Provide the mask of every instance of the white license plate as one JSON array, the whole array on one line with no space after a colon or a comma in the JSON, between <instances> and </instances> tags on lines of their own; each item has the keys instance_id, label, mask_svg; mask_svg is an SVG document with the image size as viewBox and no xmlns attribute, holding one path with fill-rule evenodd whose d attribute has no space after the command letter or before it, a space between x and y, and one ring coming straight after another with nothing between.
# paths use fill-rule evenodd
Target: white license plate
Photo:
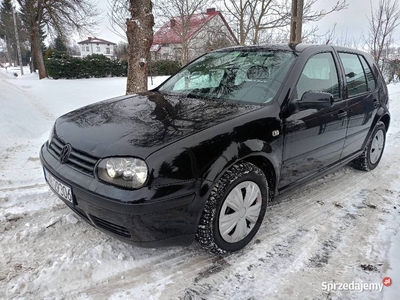
<instances>
[{"instance_id":1,"label":"white license plate","mask_svg":"<svg viewBox=\"0 0 400 300\"><path fill-rule=\"evenodd\" d=\"M60 196L67 201L73 204L73 200L71 188L58 180L51 175L45 168L44 170L45 178L48 183L53 190L55 192Z\"/></svg>"}]
</instances>

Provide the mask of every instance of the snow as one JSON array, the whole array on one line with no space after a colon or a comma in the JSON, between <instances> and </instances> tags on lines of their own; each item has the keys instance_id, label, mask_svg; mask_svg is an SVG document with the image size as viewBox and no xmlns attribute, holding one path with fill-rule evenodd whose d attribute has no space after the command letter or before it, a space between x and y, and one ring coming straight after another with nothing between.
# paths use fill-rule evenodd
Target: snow
<instances>
[{"instance_id":1,"label":"snow","mask_svg":"<svg viewBox=\"0 0 400 300\"><path fill-rule=\"evenodd\" d=\"M86 224L50 191L44 180L38 154L41 144L46 140L54 120L65 112L101 100L124 94L126 78L67 80L40 80L26 69L24 76L13 77L13 73L19 71L9 68L7 72L0 68L0 154L2 158L0 168L0 299L237 299L378 299L395 299L400 292L400 266L398 255L400 244L400 185L398 167L400 160L400 100L400 85L389 85L392 119L384 155L378 169L368 173L345 167L290 194L280 196L268 210L259 232L249 246L236 253L221 257L206 253L195 242L192 246L155 249L145 249L134 247L114 239ZM383 292L322 291L322 282L350 283L355 282L380 283L386 275L395 280L392 286L383 288ZM162 82L165 78L154 78L155 84ZM372 266L365 271L362 266Z\"/></svg>"}]
</instances>

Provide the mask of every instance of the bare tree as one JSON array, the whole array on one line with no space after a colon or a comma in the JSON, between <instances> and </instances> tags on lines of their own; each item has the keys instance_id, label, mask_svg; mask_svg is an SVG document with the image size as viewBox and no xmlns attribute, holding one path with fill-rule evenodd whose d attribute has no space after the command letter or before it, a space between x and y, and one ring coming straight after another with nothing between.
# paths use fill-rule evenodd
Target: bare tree
<instances>
[{"instance_id":1,"label":"bare tree","mask_svg":"<svg viewBox=\"0 0 400 300\"><path fill-rule=\"evenodd\" d=\"M130 18L129 5L129 1L123 0L108 0L109 11L107 14L111 28L108 28L114 33L125 41L127 41L126 30L126 19Z\"/></svg>"},{"instance_id":2,"label":"bare tree","mask_svg":"<svg viewBox=\"0 0 400 300\"><path fill-rule=\"evenodd\" d=\"M239 37L239 41L242 46L247 43L258 44L263 33L270 31L290 26L291 18L292 2L288 0L242 0L238 1L234 0L223 0L226 9L237 23L238 25ZM303 23L318 21L327 15L341 10L347 7L347 0L338 0L329 10L314 10L313 7L318 0L308 0L304 2L303 17Z\"/></svg>"},{"instance_id":3,"label":"bare tree","mask_svg":"<svg viewBox=\"0 0 400 300\"><path fill-rule=\"evenodd\" d=\"M398 0L380 0L377 8L374 12L372 8L372 0L371 3L371 17L369 20L369 34L365 40L368 47L376 62L382 71L384 70L383 55L385 53L389 53L389 48L393 41L393 34L395 30L400 24L400 9Z\"/></svg>"},{"instance_id":4,"label":"bare tree","mask_svg":"<svg viewBox=\"0 0 400 300\"><path fill-rule=\"evenodd\" d=\"M170 27L178 37L179 36L181 47L181 65L185 65L189 60L189 47L190 41L189 37L191 32L192 26L192 21L193 16L197 13L205 10L207 6L210 2L210 0L172 0L167 2L160 0L156 0L155 4L158 11L158 15L164 19L170 21Z\"/></svg>"},{"instance_id":5,"label":"bare tree","mask_svg":"<svg viewBox=\"0 0 400 300\"><path fill-rule=\"evenodd\" d=\"M99 13L94 4L91 0L17 0L23 12L27 27L29 27L32 52L39 71L39 78L42 79L46 77L46 72L41 48L40 31L40 26L44 23L47 27L47 31L51 34L57 33L62 36L69 36L71 32L76 31L81 34L88 33L91 27L97 24L96 18Z\"/></svg>"},{"instance_id":6,"label":"bare tree","mask_svg":"<svg viewBox=\"0 0 400 300\"><path fill-rule=\"evenodd\" d=\"M152 4L151 0L130 0L130 5L129 10L130 14L130 18L126 20L127 31L126 31L128 42L128 73L126 93L131 94L143 91L147 91L147 83L148 67L150 56L150 50L153 40L153 34L154 18L152 12Z\"/></svg>"},{"instance_id":7,"label":"bare tree","mask_svg":"<svg viewBox=\"0 0 400 300\"><path fill-rule=\"evenodd\" d=\"M333 27L329 30L323 33L322 34L319 30L317 26L308 31L303 31L303 42L311 44L324 44L328 45L328 44L345 47L358 49L362 47L361 37L355 38L357 37L349 37L347 30L343 32L338 36L336 32L336 28L337 24L335 23Z\"/></svg>"}]
</instances>

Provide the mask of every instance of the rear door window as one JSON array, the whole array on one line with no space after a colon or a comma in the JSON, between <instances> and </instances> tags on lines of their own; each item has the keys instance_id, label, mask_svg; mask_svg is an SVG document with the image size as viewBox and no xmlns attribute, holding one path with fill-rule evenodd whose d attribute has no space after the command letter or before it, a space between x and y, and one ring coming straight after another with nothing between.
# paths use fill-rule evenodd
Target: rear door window
<instances>
[{"instance_id":1,"label":"rear door window","mask_svg":"<svg viewBox=\"0 0 400 300\"><path fill-rule=\"evenodd\" d=\"M343 53L339 53L339 55L345 70L347 86L348 93L348 97L352 97L357 95L362 94L368 91L368 87L364 70L358 55L357 54Z\"/></svg>"},{"instance_id":2,"label":"rear door window","mask_svg":"<svg viewBox=\"0 0 400 300\"><path fill-rule=\"evenodd\" d=\"M376 89L376 80L371 69L371 68L364 57L360 55L360 59L366 76L368 88L369 91L372 91Z\"/></svg>"}]
</instances>

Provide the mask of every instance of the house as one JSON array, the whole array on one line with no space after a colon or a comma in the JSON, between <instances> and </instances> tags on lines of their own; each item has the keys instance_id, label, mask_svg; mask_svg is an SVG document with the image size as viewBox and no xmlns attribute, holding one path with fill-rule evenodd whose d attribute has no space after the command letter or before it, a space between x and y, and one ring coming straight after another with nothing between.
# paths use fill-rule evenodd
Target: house
<instances>
[{"instance_id":1,"label":"house","mask_svg":"<svg viewBox=\"0 0 400 300\"><path fill-rule=\"evenodd\" d=\"M169 59L174 60L180 60L182 52L182 45L185 40L188 46L186 50L188 62L199 56L215 49L232 45L237 45L238 41L231 28L220 11L216 11L214 8L210 8L204 13L193 14L188 21L181 17L173 17L156 32L153 37L153 43L150 50L151 54L153 60Z\"/></svg>"},{"instance_id":2,"label":"house","mask_svg":"<svg viewBox=\"0 0 400 300\"><path fill-rule=\"evenodd\" d=\"M78 43L80 47L81 55L80 57L82 58L89 55L96 54L102 54L109 58L114 58L114 47L117 45L114 43L109 41L94 37L88 37L88 39L83 41L78 42Z\"/></svg>"}]
</instances>

